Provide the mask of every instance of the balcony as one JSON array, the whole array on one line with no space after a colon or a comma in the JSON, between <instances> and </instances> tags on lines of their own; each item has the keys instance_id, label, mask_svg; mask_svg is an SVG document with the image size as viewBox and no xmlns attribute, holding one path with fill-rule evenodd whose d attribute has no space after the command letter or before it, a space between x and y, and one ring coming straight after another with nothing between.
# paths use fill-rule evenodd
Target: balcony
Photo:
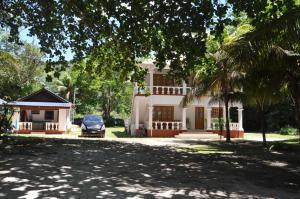
<instances>
[{"instance_id":1,"label":"balcony","mask_svg":"<svg viewBox=\"0 0 300 199\"><path fill-rule=\"evenodd\" d=\"M135 86L134 90L136 95L186 95L191 89L191 87L181 86L146 86L143 88Z\"/></svg>"}]
</instances>

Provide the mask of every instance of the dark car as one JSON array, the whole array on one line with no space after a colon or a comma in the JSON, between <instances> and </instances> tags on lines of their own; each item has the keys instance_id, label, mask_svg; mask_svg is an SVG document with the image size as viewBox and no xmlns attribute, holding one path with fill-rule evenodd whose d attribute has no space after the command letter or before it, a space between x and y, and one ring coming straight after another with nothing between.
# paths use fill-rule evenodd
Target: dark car
<instances>
[{"instance_id":1,"label":"dark car","mask_svg":"<svg viewBox=\"0 0 300 199\"><path fill-rule=\"evenodd\" d=\"M85 134L102 134L104 138L105 131L105 127L104 122L102 117L97 115L85 115L82 122L81 127L82 133Z\"/></svg>"}]
</instances>

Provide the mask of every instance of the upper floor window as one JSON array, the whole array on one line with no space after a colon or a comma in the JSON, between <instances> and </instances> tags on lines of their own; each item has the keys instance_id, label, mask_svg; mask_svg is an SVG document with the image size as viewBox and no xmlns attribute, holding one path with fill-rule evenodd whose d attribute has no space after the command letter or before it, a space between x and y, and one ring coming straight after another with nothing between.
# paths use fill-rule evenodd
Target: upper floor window
<instances>
[{"instance_id":1,"label":"upper floor window","mask_svg":"<svg viewBox=\"0 0 300 199\"><path fill-rule=\"evenodd\" d=\"M175 83L174 79L172 79L168 78L168 76L164 74L153 74L153 82L154 86L175 86Z\"/></svg>"}]
</instances>

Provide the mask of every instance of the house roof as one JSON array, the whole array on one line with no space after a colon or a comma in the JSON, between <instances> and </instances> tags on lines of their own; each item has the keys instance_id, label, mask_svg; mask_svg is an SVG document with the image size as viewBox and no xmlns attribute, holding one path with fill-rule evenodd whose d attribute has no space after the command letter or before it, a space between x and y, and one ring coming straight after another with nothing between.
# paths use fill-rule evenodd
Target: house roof
<instances>
[{"instance_id":1,"label":"house roof","mask_svg":"<svg viewBox=\"0 0 300 199\"><path fill-rule=\"evenodd\" d=\"M14 106L19 106L38 107L49 107L68 108L72 107L72 103L66 100L49 90L45 88L42 88L36 92L12 102L8 103L9 105Z\"/></svg>"},{"instance_id":2,"label":"house roof","mask_svg":"<svg viewBox=\"0 0 300 199\"><path fill-rule=\"evenodd\" d=\"M19 103L19 101L26 102L44 102L61 103L68 103L70 102L66 100L54 93L46 88L43 88L29 95L24 97L17 100Z\"/></svg>"},{"instance_id":3,"label":"house roof","mask_svg":"<svg viewBox=\"0 0 300 199\"><path fill-rule=\"evenodd\" d=\"M7 102L1 99L0 100L0 105L4 104L5 103Z\"/></svg>"},{"instance_id":4,"label":"house roof","mask_svg":"<svg viewBox=\"0 0 300 199\"><path fill-rule=\"evenodd\" d=\"M68 108L72 107L72 103L62 103L46 102L29 102L19 101L16 101L8 103L9 105L14 106L22 106L39 107L53 107L64 108Z\"/></svg>"}]
</instances>

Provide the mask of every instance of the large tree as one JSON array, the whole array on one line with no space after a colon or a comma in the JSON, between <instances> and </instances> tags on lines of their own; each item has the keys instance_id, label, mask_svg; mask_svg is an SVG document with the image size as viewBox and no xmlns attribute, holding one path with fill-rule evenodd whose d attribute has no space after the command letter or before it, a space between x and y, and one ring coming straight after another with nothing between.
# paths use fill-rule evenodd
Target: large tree
<instances>
[{"instance_id":1,"label":"large tree","mask_svg":"<svg viewBox=\"0 0 300 199\"><path fill-rule=\"evenodd\" d=\"M289 10L284 10L272 18L256 24L254 29L246 34L227 48L227 50L231 56L231 64L236 65L236 67L251 71L256 67L272 67L271 71L276 71L275 79L279 79L276 76L281 74L280 81L283 87L286 88L295 106L295 116L297 123L298 130L300 130L300 96L299 92L300 88L300 39L299 41L300 34L299 30L300 22L300 7L297 6Z\"/></svg>"},{"instance_id":2,"label":"large tree","mask_svg":"<svg viewBox=\"0 0 300 199\"><path fill-rule=\"evenodd\" d=\"M205 53L205 44L208 30L211 29L211 34L221 35L224 25L230 21L227 13L229 6L219 1L200 1L186 0L176 1L168 0L164 1L160 0L128 0L107 1L93 0L84 1L82 0L51 0L45 1L17 0L13 1L5 0L0 2L0 25L9 27L11 34L11 40L18 42L18 35L20 28L27 28L30 35L38 37L42 51L49 55L50 61L55 62L64 63L66 50L71 49L75 54L75 58L81 59L94 51L104 48L109 44L111 48L117 49L122 64L118 66L118 71L124 71L128 73L135 71L134 75L139 72L135 64L137 59L154 53L158 67L163 68L167 60L171 61L171 72L181 77L187 76L190 71ZM49 64L47 70L51 69Z\"/></svg>"},{"instance_id":3,"label":"large tree","mask_svg":"<svg viewBox=\"0 0 300 199\"><path fill-rule=\"evenodd\" d=\"M42 55L37 47L27 43L22 44L24 45L11 44L8 40L7 34L3 33L0 33L0 97L9 96L12 101L22 96L29 94L33 90L40 86L40 77L42 76L44 67L43 68Z\"/></svg>"}]
</instances>

